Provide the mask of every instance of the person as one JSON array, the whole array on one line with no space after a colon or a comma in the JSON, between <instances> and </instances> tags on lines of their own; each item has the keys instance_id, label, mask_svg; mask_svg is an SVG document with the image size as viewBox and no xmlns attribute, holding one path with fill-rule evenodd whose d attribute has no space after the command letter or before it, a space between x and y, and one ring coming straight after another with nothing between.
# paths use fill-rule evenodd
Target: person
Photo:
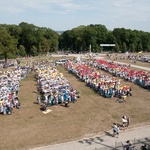
<instances>
[{"instance_id":1,"label":"person","mask_svg":"<svg viewBox=\"0 0 150 150\"><path fill-rule=\"evenodd\" d=\"M65 101L65 107L69 108L67 107L69 107L69 102L67 101Z\"/></svg>"},{"instance_id":2,"label":"person","mask_svg":"<svg viewBox=\"0 0 150 150\"><path fill-rule=\"evenodd\" d=\"M115 135L118 139L119 131L119 126L118 128L117 124L115 124L113 130L113 135L115 138Z\"/></svg>"},{"instance_id":3,"label":"person","mask_svg":"<svg viewBox=\"0 0 150 150\"><path fill-rule=\"evenodd\" d=\"M127 117L127 128L129 126L130 122L130 117Z\"/></svg>"},{"instance_id":4,"label":"person","mask_svg":"<svg viewBox=\"0 0 150 150\"><path fill-rule=\"evenodd\" d=\"M130 117L128 117L125 115L123 115L122 118L122 126L124 127L128 127L130 123Z\"/></svg>"},{"instance_id":5,"label":"person","mask_svg":"<svg viewBox=\"0 0 150 150\"><path fill-rule=\"evenodd\" d=\"M133 146L131 141L129 140L125 141L127 142L122 142L123 150L132 150Z\"/></svg>"},{"instance_id":6,"label":"person","mask_svg":"<svg viewBox=\"0 0 150 150\"><path fill-rule=\"evenodd\" d=\"M47 111L47 103L44 103L42 109L43 111Z\"/></svg>"},{"instance_id":7,"label":"person","mask_svg":"<svg viewBox=\"0 0 150 150\"><path fill-rule=\"evenodd\" d=\"M15 98L16 102L16 108L19 109L20 109L21 106L20 101L18 97Z\"/></svg>"},{"instance_id":8,"label":"person","mask_svg":"<svg viewBox=\"0 0 150 150\"><path fill-rule=\"evenodd\" d=\"M141 150L148 150L147 145L145 144L141 146Z\"/></svg>"},{"instance_id":9,"label":"person","mask_svg":"<svg viewBox=\"0 0 150 150\"><path fill-rule=\"evenodd\" d=\"M41 99L39 94L37 98L37 103L40 104L41 103Z\"/></svg>"},{"instance_id":10,"label":"person","mask_svg":"<svg viewBox=\"0 0 150 150\"><path fill-rule=\"evenodd\" d=\"M11 104L10 98L7 102L7 114L11 115L10 114L12 113Z\"/></svg>"},{"instance_id":11,"label":"person","mask_svg":"<svg viewBox=\"0 0 150 150\"><path fill-rule=\"evenodd\" d=\"M126 115L123 115L122 118L122 125L124 128L127 123L128 122L127 119Z\"/></svg>"}]
</instances>

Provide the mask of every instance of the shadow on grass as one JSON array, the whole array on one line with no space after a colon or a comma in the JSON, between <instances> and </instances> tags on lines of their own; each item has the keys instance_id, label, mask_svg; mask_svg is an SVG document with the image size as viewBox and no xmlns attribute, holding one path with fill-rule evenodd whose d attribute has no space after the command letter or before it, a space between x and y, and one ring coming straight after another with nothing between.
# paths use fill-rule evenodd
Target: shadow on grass
<instances>
[{"instance_id":1,"label":"shadow on grass","mask_svg":"<svg viewBox=\"0 0 150 150\"><path fill-rule=\"evenodd\" d=\"M42 105L40 108L41 111L46 111L46 110Z\"/></svg>"},{"instance_id":2,"label":"shadow on grass","mask_svg":"<svg viewBox=\"0 0 150 150\"><path fill-rule=\"evenodd\" d=\"M40 105L36 102L33 102L33 104Z\"/></svg>"},{"instance_id":3,"label":"shadow on grass","mask_svg":"<svg viewBox=\"0 0 150 150\"><path fill-rule=\"evenodd\" d=\"M123 127L123 125L119 123L113 123L113 125L117 124L118 127ZM112 128L114 127L112 126L111 126Z\"/></svg>"}]
</instances>

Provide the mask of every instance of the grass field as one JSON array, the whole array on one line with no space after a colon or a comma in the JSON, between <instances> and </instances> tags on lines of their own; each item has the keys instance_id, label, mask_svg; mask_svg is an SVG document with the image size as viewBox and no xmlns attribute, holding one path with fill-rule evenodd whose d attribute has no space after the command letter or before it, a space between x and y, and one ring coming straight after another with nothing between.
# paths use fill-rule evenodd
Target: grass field
<instances>
[{"instance_id":1,"label":"grass field","mask_svg":"<svg viewBox=\"0 0 150 150\"><path fill-rule=\"evenodd\" d=\"M40 106L36 104L37 94L37 84L33 73L28 74L27 78L22 81L19 94L19 97L21 101L21 110L14 110L12 115L5 115L7 116L0 115L1 128L0 129L0 149L7 150L19 150L32 148L40 146L64 142L75 139L92 136L96 134L101 134L111 130L114 122L122 123L121 118L124 113L131 118L131 124L128 128L145 125L150 123L150 96L149 91L142 88L132 83L127 82L122 79L121 82L124 85L131 85L133 90L133 96L127 98L125 103L115 103L116 98L106 99L100 96L91 89L85 85L85 83L80 81L66 70L60 66L58 68L64 75L73 86L75 88L81 93L81 96L76 103L71 103L69 109L62 106L54 106L49 108L53 111L45 115L41 111Z\"/></svg>"}]
</instances>

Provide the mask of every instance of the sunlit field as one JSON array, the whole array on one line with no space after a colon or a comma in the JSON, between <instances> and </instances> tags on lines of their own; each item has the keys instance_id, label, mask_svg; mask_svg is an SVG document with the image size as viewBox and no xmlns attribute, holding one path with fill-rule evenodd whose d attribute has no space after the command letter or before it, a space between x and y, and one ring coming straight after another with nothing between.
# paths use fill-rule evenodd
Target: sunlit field
<instances>
[{"instance_id":1,"label":"sunlit field","mask_svg":"<svg viewBox=\"0 0 150 150\"><path fill-rule=\"evenodd\" d=\"M34 72L27 74L27 78L23 79L20 87L19 96L21 103L21 109L14 109L12 115L0 115L1 128L0 131L0 149L7 150L19 150L32 148L40 146L55 144L73 140L85 137L88 137L99 134L103 134L107 131L112 131L113 122L114 123L122 124L121 118L124 113L131 118L131 123L129 126L129 128L146 125L150 123L150 91L147 90L133 83L125 81L124 79L121 79L121 84L131 86L133 91L133 96L127 97L126 102L122 103L116 103L116 98L110 98L108 99L101 96L92 89L86 86L85 82L82 82L72 74L69 73L64 67L60 65L56 68L64 74L65 78L69 81L72 86L80 92L81 96L75 103L70 103L68 108L60 105L48 107L53 111L47 114L43 114L40 109L42 106L37 104L37 97L38 93L37 88L37 84ZM67 58L74 59L74 56L61 56L57 57L49 56L40 56L42 57L20 59L21 63L37 61L41 61L48 60L54 61L58 59ZM149 67L150 63L146 63L137 61L136 64L142 66ZM126 63L130 63L130 60L117 60ZM101 71L105 74L111 75L111 74Z\"/></svg>"}]
</instances>

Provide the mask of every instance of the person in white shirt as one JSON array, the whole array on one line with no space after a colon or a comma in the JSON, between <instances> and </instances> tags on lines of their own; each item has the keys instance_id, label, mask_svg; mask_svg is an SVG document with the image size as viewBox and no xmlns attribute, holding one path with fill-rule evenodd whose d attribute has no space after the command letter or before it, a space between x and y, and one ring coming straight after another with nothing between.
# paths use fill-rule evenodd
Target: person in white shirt
<instances>
[{"instance_id":1,"label":"person in white shirt","mask_svg":"<svg viewBox=\"0 0 150 150\"><path fill-rule=\"evenodd\" d=\"M128 117L125 115L123 115L122 118L122 126L124 127L128 127L130 123L130 117Z\"/></svg>"},{"instance_id":2,"label":"person in white shirt","mask_svg":"<svg viewBox=\"0 0 150 150\"><path fill-rule=\"evenodd\" d=\"M117 124L115 124L113 130L113 135L115 138L115 135L118 139L119 131L119 126L118 128Z\"/></svg>"}]
</instances>

